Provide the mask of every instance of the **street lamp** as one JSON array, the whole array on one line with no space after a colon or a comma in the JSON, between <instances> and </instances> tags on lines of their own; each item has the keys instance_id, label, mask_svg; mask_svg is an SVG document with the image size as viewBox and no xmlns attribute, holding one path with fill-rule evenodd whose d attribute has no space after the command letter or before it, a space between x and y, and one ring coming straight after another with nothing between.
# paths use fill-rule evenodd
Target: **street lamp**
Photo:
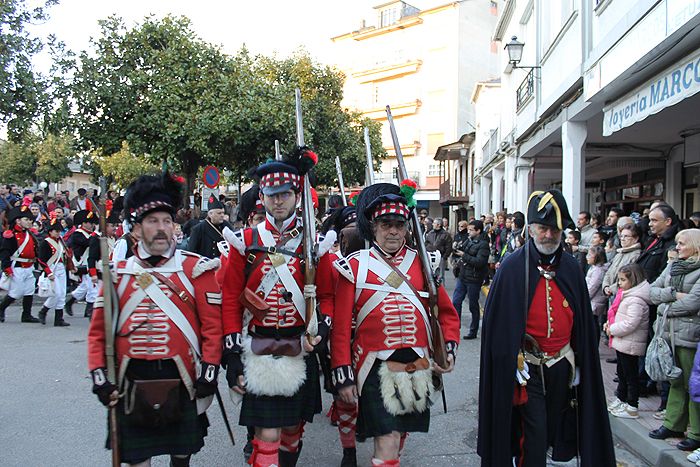
<instances>
[{"instance_id":1,"label":"street lamp","mask_svg":"<svg viewBox=\"0 0 700 467\"><path fill-rule=\"evenodd\" d=\"M513 68L525 68L532 69L541 68L538 66L519 66L518 64L522 58L524 43L518 41L516 36L512 36L511 41L505 45L509 58L509 62Z\"/></svg>"}]
</instances>

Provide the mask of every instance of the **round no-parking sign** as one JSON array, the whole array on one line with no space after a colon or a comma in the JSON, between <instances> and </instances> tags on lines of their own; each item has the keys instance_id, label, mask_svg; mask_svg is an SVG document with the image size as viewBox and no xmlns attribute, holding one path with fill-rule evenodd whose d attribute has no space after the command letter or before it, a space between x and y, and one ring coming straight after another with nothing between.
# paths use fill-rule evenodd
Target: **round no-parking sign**
<instances>
[{"instance_id":1,"label":"round no-parking sign","mask_svg":"<svg viewBox=\"0 0 700 467\"><path fill-rule=\"evenodd\" d=\"M210 165L210 166L205 167L203 171L203 175L202 179L205 186L212 189L217 187L219 183L220 179L220 175L219 170L215 167Z\"/></svg>"}]
</instances>

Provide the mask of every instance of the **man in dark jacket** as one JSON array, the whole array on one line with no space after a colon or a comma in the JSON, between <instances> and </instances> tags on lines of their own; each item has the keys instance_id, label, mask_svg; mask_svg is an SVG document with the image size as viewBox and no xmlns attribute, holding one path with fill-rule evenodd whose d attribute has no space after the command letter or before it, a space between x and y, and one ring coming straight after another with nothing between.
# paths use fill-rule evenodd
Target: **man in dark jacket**
<instances>
[{"instance_id":1,"label":"man in dark jacket","mask_svg":"<svg viewBox=\"0 0 700 467\"><path fill-rule=\"evenodd\" d=\"M546 465L549 447L553 447L551 456L553 461L567 461L578 455L582 467L614 467L615 459L590 302L584 277L574 259L563 252L561 241L562 230L573 227L564 196L557 189L545 192L537 191L530 196L527 215L531 240L513 253L501 264L491 286L485 308L482 336L479 399L478 451L482 466L497 467L513 466L538 467Z\"/></svg>"},{"instance_id":2,"label":"man in dark jacket","mask_svg":"<svg viewBox=\"0 0 700 467\"><path fill-rule=\"evenodd\" d=\"M452 300L461 320L461 312L463 299L468 295L471 318L469 330L463 339L475 339L479 328L480 314L479 295L481 287L488 271L489 243L482 237L483 225L481 221L474 220L470 222L467 228L469 239L460 251L454 253L460 257L459 265L460 272Z\"/></svg>"},{"instance_id":3,"label":"man in dark jacket","mask_svg":"<svg viewBox=\"0 0 700 467\"><path fill-rule=\"evenodd\" d=\"M459 277L460 266L459 262L462 250L465 244L469 241L468 228L468 221L464 220L458 221L458 230L453 239L452 248L452 262L455 279Z\"/></svg>"},{"instance_id":4,"label":"man in dark jacket","mask_svg":"<svg viewBox=\"0 0 700 467\"><path fill-rule=\"evenodd\" d=\"M217 244L225 240L222 234L224 227L233 228L228 222L224 220L224 206L216 197L211 197L208 204L208 208L207 217L192 228L190 237L187 243L187 250L211 259L220 257L220 253Z\"/></svg>"},{"instance_id":5,"label":"man in dark jacket","mask_svg":"<svg viewBox=\"0 0 700 467\"><path fill-rule=\"evenodd\" d=\"M443 229L443 223L441 218L435 218L432 225L433 229L429 231L425 234L425 241L426 247L429 252L438 251L441 253L441 258L439 272L439 278L442 279L446 268L448 258L451 253L452 245L452 238L450 234Z\"/></svg>"},{"instance_id":6,"label":"man in dark jacket","mask_svg":"<svg viewBox=\"0 0 700 467\"><path fill-rule=\"evenodd\" d=\"M637 264L641 265L644 271L646 279L650 284L654 282L664 269L668 262L667 252L675 247L675 237L680 229L676 214L673 208L666 204L659 204L650 211L649 216L649 231L651 235L650 242L642 252L637 261Z\"/></svg>"}]
</instances>

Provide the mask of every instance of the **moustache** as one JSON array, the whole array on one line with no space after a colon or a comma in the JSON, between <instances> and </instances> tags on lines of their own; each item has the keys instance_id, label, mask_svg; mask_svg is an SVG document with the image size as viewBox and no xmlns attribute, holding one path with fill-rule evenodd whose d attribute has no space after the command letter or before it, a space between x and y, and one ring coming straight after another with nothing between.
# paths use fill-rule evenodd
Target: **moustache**
<instances>
[{"instance_id":1,"label":"moustache","mask_svg":"<svg viewBox=\"0 0 700 467\"><path fill-rule=\"evenodd\" d=\"M168 240L169 237L164 233L165 232L160 231L152 238L155 240L159 240L163 239L164 240Z\"/></svg>"}]
</instances>

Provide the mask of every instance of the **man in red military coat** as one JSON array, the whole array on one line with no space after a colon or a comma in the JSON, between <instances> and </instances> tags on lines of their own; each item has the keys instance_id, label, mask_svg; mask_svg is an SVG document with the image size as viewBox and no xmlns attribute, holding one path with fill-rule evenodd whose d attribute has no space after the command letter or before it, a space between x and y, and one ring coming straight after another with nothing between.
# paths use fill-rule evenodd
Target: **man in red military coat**
<instances>
[{"instance_id":1,"label":"man in red military coat","mask_svg":"<svg viewBox=\"0 0 700 467\"><path fill-rule=\"evenodd\" d=\"M20 206L11 209L8 214L8 220L12 228L3 232L0 248L0 262L3 276L9 277L10 281L8 293L0 303L0 322L4 322L7 307L22 296L22 310L21 323L38 323L39 319L31 315L31 311L36 282L33 272L33 266L38 260L38 241L31 229L34 216L27 206ZM52 271L41 265L47 275Z\"/></svg>"},{"instance_id":2,"label":"man in red military coat","mask_svg":"<svg viewBox=\"0 0 700 467\"><path fill-rule=\"evenodd\" d=\"M182 197L182 183L166 173L163 177L141 176L127 191L125 206L142 227L142 236L132 257L116 264L112 287L118 299L115 344L118 381L109 381L106 376L105 338L103 290L96 301L88 339L88 362L93 381L93 391L104 405L117 405L120 460L133 465L150 465L150 457L166 454L171 455L171 466L189 466L190 456L202 448L208 424L206 414L199 410L197 400L212 397L216 389L218 368L222 351L221 292L213 274L218 262L176 249L173 234L174 217Z\"/></svg>"},{"instance_id":3,"label":"man in red military coat","mask_svg":"<svg viewBox=\"0 0 700 467\"><path fill-rule=\"evenodd\" d=\"M376 438L372 466L398 466L403 434L409 432L428 432L430 417L430 399L433 393L432 372L443 373L452 371L459 338L459 318L443 286L438 287L438 318L444 333L449 364L446 370L433 363L428 301L422 263L416 251L406 245L410 201L396 185L381 183L363 189L357 200L357 220L360 233L371 243L370 247L333 262L340 275L335 297L334 322L331 337L331 355L334 382L343 401L350 404L359 398L359 414L357 422L357 439ZM439 267L439 254L431 253L432 271ZM354 318L356 325L354 339L350 335Z\"/></svg>"},{"instance_id":4,"label":"man in red military coat","mask_svg":"<svg viewBox=\"0 0 700 467\"><path fill-rule=\"evenodd\" d=\"M315 154L303 147L292 158L266 163L257 168L256 174L260 179L261 199L266 209L266 219L255 227L236 232L224 231L231 245L222 284L225 343L223 363L227 365L227 378L230 389L243 395L240 424L255 427L254 449L249 462L255 466L295 466L302 447L303 424L313 421L313 416L321 411L321 400L318 366L315 356L309 354L325 344L332 318L332 289L331 266L325 253L334 242L335 235L328 236L319 244L316 284L305 285L302 240L304 227L296 213L296 207L301 201L301 180L304 174L304 159L315 159ZM317 296L320 310L317 335L309 341L305 335L308 326L305 297ZM244 320L250 318L248 325L244 327Z\"/></svg>"}]
</instances>

